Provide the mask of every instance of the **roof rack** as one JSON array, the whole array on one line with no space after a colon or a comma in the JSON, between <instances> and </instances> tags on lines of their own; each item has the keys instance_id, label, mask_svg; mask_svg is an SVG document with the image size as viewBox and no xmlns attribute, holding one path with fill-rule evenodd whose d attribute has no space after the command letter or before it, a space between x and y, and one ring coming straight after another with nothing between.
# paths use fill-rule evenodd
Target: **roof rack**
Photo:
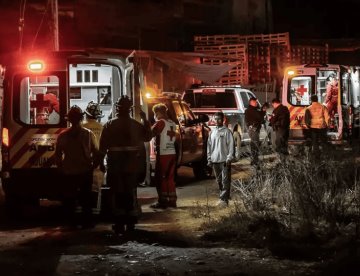
<instances>
[{"instance_id":1,"label":"roof rack","mask_svg":"<svg viewBox=\"0 0 360 276\"><path fill-rule=\"evenodd\" d=\"M227 88L226 87L232 88L236 87L234 88L240 88L243 86L239 85L209 85L207 86L200 86L197 88L225 88L223 87Z\"/></svg>"},{"instance_id":2,"label":"roof rack","mask_svg":"<svg viewBox=\"0 0 360 276\"><path fill-rule=\"evenodd\" d=\"M174 92L162 92L161 95L163 96L172 97L170 98L180 99L182 95L180 93Z\"/></svg>"}]
</instances>

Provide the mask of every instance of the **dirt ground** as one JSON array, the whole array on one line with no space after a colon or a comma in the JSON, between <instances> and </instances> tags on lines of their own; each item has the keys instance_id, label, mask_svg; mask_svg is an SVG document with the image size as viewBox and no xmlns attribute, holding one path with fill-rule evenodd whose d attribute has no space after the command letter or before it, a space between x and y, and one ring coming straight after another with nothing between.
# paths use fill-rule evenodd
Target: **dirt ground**
<instances>
[{"instance_id":1,"label":"dirt ground","mask_svg":"<svg viewBox=\"0 0 360 276\"><path fill-rule=\"evenodd\" d=\"M274 256L271 251L265 248L243 247L226 239L210 240L203 238L207 230L204 225L209 218L220 218L233 212L235 207L233 199L228 208L216 207L218 192L214 179L194 182L190 168L185 168L180 171L180 178L177 190L178 198L178 209L171 208L164 210L153 210L148 206L156 200L155 187L138 188L138 195L142 204L143 214L134 232L118 236L111 231L111 222L100 220L95 229L81 230L74 230L60 224L56 218L57 212L51 212L30 223L0 222L0 259L1 275L331 275L338 275L329 273L322 260L297 260ZM233 179L248 177L252 172L247 161L234 165Z\"/></svg>"}]
</instances>

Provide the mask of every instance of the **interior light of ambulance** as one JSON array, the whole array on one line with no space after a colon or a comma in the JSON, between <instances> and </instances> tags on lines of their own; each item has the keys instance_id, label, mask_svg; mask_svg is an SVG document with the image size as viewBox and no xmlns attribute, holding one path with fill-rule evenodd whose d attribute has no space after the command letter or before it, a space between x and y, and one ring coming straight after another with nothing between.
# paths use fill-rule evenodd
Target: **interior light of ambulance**
<instances>
[{"instance_id":1,"label":"interior light of ambulance","mask_svg":"<svg viewBox=\"0 0 360 276\"><path fill-rule=\"evenodd\" d=\"M150 92L146 92L145 95L146 98L151 98L151 93Z\"/></svg>"},{"instance_id":2,"label":"interior light of ambulance","mask_svg":"<svg viewBox=\"0 0 360 276\"><path fill-rule=\"evenodd\" d=\"M40 72L44 71L44 63L42 61L36 60L38 61L30 61L28 64L28 70L32 72Z\"/></svg>"},{"instance_id":3,"label":"interior light of ambulance","mask_svg":"<svg viewBox=\"0 0 360 276\"><path fill-rule=\"evenodd\" d=\"M2 139L3 145L7 146L8 148L9 144L9 132L7 128L3 128L2 133Z\"/></svg>"}]
</instances>

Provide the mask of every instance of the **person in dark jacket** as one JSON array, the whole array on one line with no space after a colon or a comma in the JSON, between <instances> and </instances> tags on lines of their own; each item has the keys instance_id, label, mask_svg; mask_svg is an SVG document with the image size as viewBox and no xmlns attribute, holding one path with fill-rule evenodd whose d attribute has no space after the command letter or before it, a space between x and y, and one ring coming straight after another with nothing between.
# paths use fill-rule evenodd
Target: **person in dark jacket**
<instances>
[{"instance_id":1,"label":"person in dark jacket","mask_svg":"<svg viewBox=\"0 0 360 276\"><path fill-rule=\"evenodd\" d=\"M245 122L248 129L248 133L251 140L250 144L251 154L251 165L253 165L257 166L258 164L258 159L260 144L260 136L259 138L261 126L264 122L265 111L263 106L259 111L257 99L253 97L249 100L249 107L246 109L245 114Z\"/></svg>"},{"instance_id":2,"label":"person in dark jacket","mask_svg":"<svg viewBox=\"0 0 360 276\"><path fill-rule=\"evenodd\" d=\"M270 123L275 133L275 151L279 154L281 159L286 155L288 155L288 143L290 123L290 113L287 107L281 104L279 99L276 98L272 100L272 105L274 109L272 115L270 119Z\"/></svg>"},{"instance_id":3,"label":"person in dark jacket","mask_svg":"<svg viewBox=\"0 0 360 276\"><path fill-rule=\"evenodd\" d=\"M144 173L144 168L141 164L145 164L145 157L144 142L150 141L152 137L150 125L144 112L140 112L140 114L143 124L131 118L130 113L132 106L132 101L126 96L121 96L116 103L117 116L106 123L101 134L100 141L100 151L107 159L107 169L106 182L110 187L112 206L114 221L113 229L115 233L120 234L125 232L134 230L139 214L139 208L137 198L137 186L139 179L139 175Z\"/></svg>"}]
</instances>

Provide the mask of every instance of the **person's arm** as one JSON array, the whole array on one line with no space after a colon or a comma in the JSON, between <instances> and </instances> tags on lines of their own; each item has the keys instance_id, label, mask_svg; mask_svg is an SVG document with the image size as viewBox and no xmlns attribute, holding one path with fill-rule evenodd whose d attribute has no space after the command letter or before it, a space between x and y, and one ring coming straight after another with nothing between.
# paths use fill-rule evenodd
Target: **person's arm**
<instances>
[{"instance_id":1,"label":"person's arm","mask_svg":"<svg viewBox=\"0 0 360 276\"><path fill-rule=\"evenodd\" d=\"M62 159L63 149L61 141L61 137L60 135L57 139L55 153L55 162L58 169L62 169Z\"/></svg>"},{"instance_id":2,"label":"person's arm","mask_svg":"<svg viewBox=\"0 0 360 276\"><path fill-rule=\"evenodd\" d=\"M304 120L307 127L310 128L311 122L311 114L308 108L305 110L305 113Z\"/></svg>"},{"instance_id":3,"label":"person's arm","mask_svg":"<svg viewBox=\"0 0 360 276\"><path fill-rule=\"evenodd\" d=\"M227 133L227 145L229 150L228 153L226 160L226 164L229 165L230 165L233 160L234 156L234 139L232 134L230 130L228 130Z\"/></svg>"},{"instance_id":4,"label":"person's arm","mask_svg":"<svg viewBox=\"0 0 360 276\"><path fill-rule=\"evenodd\" d=\"M207 161L209 166L212 165L211 156L212 148L211 133L212 132L210 132L207 142Z\"/></svg>"},{"instance_id":5,"label":"person's arm","mask_svg":"<svg viewBox=\"0 0 360 276\"><path fill-rule=\"evenodd\" d=\"M153 125L151 129L152 137L154 137L158 135L160 135L163 130L165 126L165 122L162 120L157 121L154 125Z\"/></svg>"},{"instance_id":6,"label":"person's arm","mask_svg":"<svg viewBox=\"0 0 360 276\"><path fill-rule=\"evenodd\" d=\"M332 96L332 87L329 83L326 88L326 91L325 104L329 102L331 100Z\"/></svg>"}]
</instances>

